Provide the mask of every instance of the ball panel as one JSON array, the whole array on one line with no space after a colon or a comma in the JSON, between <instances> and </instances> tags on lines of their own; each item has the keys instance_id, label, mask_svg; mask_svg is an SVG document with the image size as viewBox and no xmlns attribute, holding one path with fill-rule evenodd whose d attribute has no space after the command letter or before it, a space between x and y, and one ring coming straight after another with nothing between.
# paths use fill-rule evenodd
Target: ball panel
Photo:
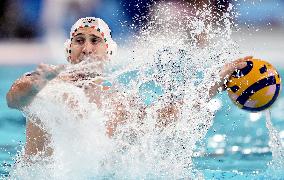
<instances>
[{"instance_id":1,"label":"ball panel","mask_svg":"<svg viewBox=\"0 0 284 180\"><path fill-rule=\"evenodd\" d=\"M241 94L236 101L237 101L241 104L244 105L247 100L256 92L260 90L265 87L276 84L276 81L274 76L272 76L262 79L261 80L256 82L250 86L244 91Z\"/></svg>"},{"instance_id":2,"label":"ball panel","mask_svg":"<svg viewBox=\"0 0 284 180\"><path fill-rule=\"evenodd\" d=\"M263 106L256 108L252 108L244 106L243 105L242 109L255 112L264 110L270 107L276 100L278 96L280 91L280 86L281 88L280 84L277 84L276 87L276 91L273 97L268 103Z\"/></svg>"},{"instance_id":3,"label":"ball panel","mask_svg":"<svg viewBox=\"0 0 284 180\"><path fill-rule=\"evenodd\" d=\"M239 78L244 76L250 73L250 72L253 68L253 62L251 61L247 61L247 66L239 70L233 72L233 74L231 76L235 78Z\"/></svg>"},{"instance_id":4,"label":"ball panel","mask_svg":"<svg viewBox=\"0 0 284 180\"><path fill-rule=\"evenodd\" d=\"M275 85L271 85L261 89L253 94L248 100L244 105L245 106L253 108L257 108L263 106L269 102L270 101L271 101L275 93L276 89L276 83ZM254 106L247 105L247 102L249 101L255 101L255 102ZM271 93L267 93L271 91L272 91L274 91Z\"/></svg>"},{"instance_id":5,"label":"ball panel","mask_svg":"<svg viewBox=\"0 0 284 180\"><path fill-rule=\"evenodd\" d=\"M280 90L281 79L278 73L274 67L270 64L262 60L256 59L251 59L247 61L248 65L244 68L240 70L236 70L230 78L227 84L227 91L229 96L236 105L241 108L246 110L253 111L258 111L266 109L268 107L276 100Z\"/></svg>"}]
</instances>

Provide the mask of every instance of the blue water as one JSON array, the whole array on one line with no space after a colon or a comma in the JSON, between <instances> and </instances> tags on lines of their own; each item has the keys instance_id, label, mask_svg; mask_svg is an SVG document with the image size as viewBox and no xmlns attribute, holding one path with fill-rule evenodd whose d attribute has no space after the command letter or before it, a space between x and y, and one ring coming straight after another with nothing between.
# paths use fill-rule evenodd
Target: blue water
<instances>
[{"instance_id":1,"label":"blue water","mask_svg":"<svg viewBox=\"0 0 284 180\"><path fill-rule=\"evenodd\" d=\"M268 148L268 139L269 141L268 131L265 125L265 118L264 114L258 118L245 111L241 110L234 106L225 93L216 97L221 100L223 104L222 108L217 112L213 125L210 129L205 139L200 143L198 153L204 154L194 159L195 168L202 171L206 179L222 179L226 178L235 179L284 179L284 172L278 172L272 173L266 171L272 158L271 153ZM25 119L19 111L7 108L5 96L13 82L25 72L33 70L35 66L31 65L29 66L4 66L0 67L0 130L0 177L8 174L10 166L13 164L15 155L20 151L25 141ZM284 100L284 96L282 92L279 98L273 106L272 111L272 115L273 125L284 135L284 109L281 107ZM284 71L280 71L281 76L284 77ZM146 86L142 88L148 88ZM152 101L150 98L148 101Z\"/></svg>"}]
</instances>

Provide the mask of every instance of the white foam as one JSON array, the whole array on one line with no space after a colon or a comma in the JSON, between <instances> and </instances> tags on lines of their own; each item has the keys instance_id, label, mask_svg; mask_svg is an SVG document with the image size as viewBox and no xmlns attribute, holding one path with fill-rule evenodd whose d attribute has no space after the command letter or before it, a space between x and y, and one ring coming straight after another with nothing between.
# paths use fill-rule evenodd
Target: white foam
<instances>
[{"instance_id":1,"label":"white foam","mask_svg":"<svg viewBox=\"0 0 284 180\"><path fill-rule=\"evenodd\" d=\"M91 75L82 83L65 83L55 80L46 86L37 96L33 102L26 110L27 116L34 115L40 117L44 127L51 135L54 152L48 164L43 166L41 162L34 165L16 168L15 175L25 174L22 177L29 177L30 169L34 169L35 177L42 179L49 177L53 179L82 179L90 177L129 178L129 179L154 177L179 178L187 177L198 178L203 176L194 167L191 159L194 155L196 143L202 140L213 123L214 111L218 110L208 105L210 87L219 80L218 73L223 64L236 58L238 53L236 45L230 37L232 32L231 13L226 14L213 24L210 7L205 7L196 13L188 12L185 7L179 11L170 11L176 4L169 3L158 6L152 12L148 23L144 26L139 34L134 37L130 46L122 50L123 54L118 53L118 57L108 64L108 73L98 72L107 76L108 80L113 81L113 88L117 90L115 98L105 98L99 111L96 104L90 102L84 91L84 86L93 81L96 77ZM146 107L146 116L141 120L139 109L144 103L140 96L139 87L143 82L154 81L163 86L164 94L156 102ZM107 137L105 125L109 119L105 115L116 109L115 104L120 103L126 110L125 122L118 126L115 135L111 138ZM178 117L160 120L158 111L162 108L170 105L175 101L182 101L178 113ZM137 79L127 86L119 84L116 78L123 71L135 70L139 71ZM96 67L90 68L88 63L84 65L80 64L68 67L61 75L68 75L79 72L96 74ZM116 72L111 68L117 65ZM118 62L124 62L119 67ZM154 12L163 12L162 14ZM63 98L67 94L67 98Z\"/></svg>"}]
</instances>

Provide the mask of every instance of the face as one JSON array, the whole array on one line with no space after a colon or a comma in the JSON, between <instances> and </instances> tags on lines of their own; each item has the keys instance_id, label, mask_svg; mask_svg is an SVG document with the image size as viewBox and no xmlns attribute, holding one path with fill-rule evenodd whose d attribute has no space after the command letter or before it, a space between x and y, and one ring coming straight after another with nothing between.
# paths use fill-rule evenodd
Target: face
<instances>
[{"instance_id":1,"label":"face","mask_svg":"<svg viewBox=\"0 0 284 180\"><path fill-rule=\"evenodd\" d=\"M97 31L97 30L90 27L86 27L82 28L79 28L76 33L73 37L71 43L71 54L70 61L72 64L76 64L82 61L84 58L89 57L97 57L96 60L101 61L106 60L107 50L107 46L101 33Z\"/></svg>"}]
</instances>

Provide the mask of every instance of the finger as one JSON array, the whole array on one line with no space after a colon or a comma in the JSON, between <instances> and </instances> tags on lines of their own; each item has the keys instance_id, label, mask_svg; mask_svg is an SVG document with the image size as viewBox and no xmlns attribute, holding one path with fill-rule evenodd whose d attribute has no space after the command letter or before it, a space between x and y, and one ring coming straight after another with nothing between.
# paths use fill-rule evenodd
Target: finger
<instances>
[{"instance_id":1,"label":"finger","mask_svg":"<svg viewBox=\"0 0 284 180\"><path fill-rule=\"evenodd\" d=\"M251 59L254 57L252 56L247 56L242 59L246 60Z\"/></svg>"},{"instance_id":2,"label":"finger","mask_svg":"<svg viewBox=\"0 0 284 180\"><path fill-rule=\"evenodd\" d=\"M244 62L246 60L243 58L239 58L241 59L238 59L232 62L233 64L237 64L241 62Z\"/></svg>"},{"instance_id":3,"label":"finger","mask_svg":"<svg viewBox=\"0 0 284 180\"><path fill-rule=\"evenodd\" d=\"M246 67L247 66L247 62L239 62L237 63L233 63L227 68L227 72L230 72L231 73L238 69L242 69Z\"/></svg>"},{"instance_id":4,"label":"finger","mask_svg":"<svg viewBox=\"0 0 284 180\"><path fill-rule=\"evenodd\" d=\"M236 64L235 68L238 69L242 69L246 67L247 66L247 62L241 62L237 64Z\"/></svg>"},{"instance_id":5,"label":"finger","mask_svg":"<svg viewBox=\"0 0 284 180\"><path fill-rule=\"evenodd\" d=\"M229 71L233 69L236 69L238 65L239 64L245 62L243 60L239 59L232 62L228 63L224 66L224 69L228 69Z\"/></svg>"},{"instance_id":6,"label":"finger","mask_svg":"<svg viewBox=\"0 0 284 180\"><path fill-rule=\"evenodd\" d=\"M233 63L237 63L241 62L246 61L249 59L252 59L254 57L252 56L245 56L244 58L240 58L234 61L233 62Z\"/></svg>"},{"instance_id":7,"label":"finger","mask_svg":"<svg viewBox=\"0 0 284 180\"><path fill-rule=\"evenodd\" d=\"M221 71L220 76L223 77L230 76L234 71L238 69L242 69L247 66L247 62L240 62L238 63L231 63Z\"/></svg>"}]
</instances>

